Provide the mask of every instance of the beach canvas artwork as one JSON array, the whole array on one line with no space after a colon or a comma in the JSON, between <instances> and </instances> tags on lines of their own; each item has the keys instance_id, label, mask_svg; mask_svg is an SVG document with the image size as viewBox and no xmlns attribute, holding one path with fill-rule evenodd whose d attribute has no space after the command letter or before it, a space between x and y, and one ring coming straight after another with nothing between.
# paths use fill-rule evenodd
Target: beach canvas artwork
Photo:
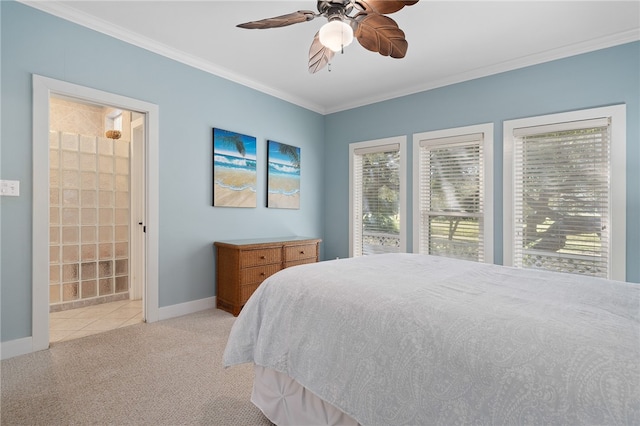
<instances>
[{"instance_id":1,"label":"beach canvas artwork","mask_svg":"<svg viewBox=\"0 0 640 426\"><path fill-rule=\"evenodd\" d=\"M267 207L272 208L299 209L300 205L300 148L273 141L268 141L268 180Z\"/></svg>"},{"instance_id":2,"label":"beach canvas artwork","mask_svg":"<svg viewBox=\"0 0 640 426\"><path fill-rule=\"evenodd\" d=\"M213 128L213 206L228 207L257 207L257 196L256 192L257 184L256 159L256 138L220 129Z\"/></svg>"}]
</instances>

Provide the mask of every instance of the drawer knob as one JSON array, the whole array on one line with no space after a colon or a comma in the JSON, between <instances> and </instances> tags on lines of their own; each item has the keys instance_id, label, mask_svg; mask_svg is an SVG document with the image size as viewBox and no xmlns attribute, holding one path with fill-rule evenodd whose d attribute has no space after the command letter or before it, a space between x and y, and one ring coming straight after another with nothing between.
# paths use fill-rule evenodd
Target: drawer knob
<instances>
[{"instance_id":1,"label":"drawer knob","mask_svg":"<svg viewBox=\"0 0 640 426\"><path fill-rule=\"evenodd\" d=\"M303 250L299 252L301 253L299 254L305 254L304 250Z\"/></svg>"},{"instance_id":2,"label":"drawer knob","mask_svg":"<svg viewBox=\"0 0 640 426\"><path fill-rule=\"evenodd\" d=\"M264 256L260 256L260 260L261 259L263 260L267 258L263 255Z\"/></svg>"}]
</instances>

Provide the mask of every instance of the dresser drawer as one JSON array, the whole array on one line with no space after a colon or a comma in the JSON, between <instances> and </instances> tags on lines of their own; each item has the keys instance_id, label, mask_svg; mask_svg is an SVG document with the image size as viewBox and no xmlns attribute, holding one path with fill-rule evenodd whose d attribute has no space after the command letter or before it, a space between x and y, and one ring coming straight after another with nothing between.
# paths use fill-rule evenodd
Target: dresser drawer
<instances>
[{"instance_id":1,"label":"dresser drawer","mask_svg":"<svg viewBox=\"0 0 640 426\"><path fill-rule=\"evenodd\" d=\"M285 262L284 267L285 268L303 264L314 263L316 262L315 258L308 258L306 259L301 259L293 261L287 262Z\"/></svg>"},{"instance_id":2,"label":"dresser drawer","mask_svg":"<svg viewBox=\"0 0 640 426\"><path fill-rule=\"evenodd\" d=\"M240 271L240 285L242 286L252 284L260 283L269 276L281 270L281 263L269 265L260 266L249 268L245 268Z\"/></svg>"},{"instance_id":3,"label":"dresser drawer","mask_svg":"<svg viewBox=\"0 0 640 426\"><path fill-rule=\"evenodd\" d=\"M287 246L284 248L285 252L285 261L287 263L305 259L316 259L317 255L317 244L307 244L305 245Z\"/></svg>"},{"instance_id":4,"label":"dresser drawer","mask_svg":"<svg viewBox=\"0 0 640 426\"><path fill-rule=\"evenodd\" d=\"M282 251L280 247L273 248L269 248L252 250L242 250L240 256L240 268L245 268L254 266L271 264L276 263L280 263L282 259Z\"/></svg>"},{"instance_id":5,"label":"dresser drawer","mask_svg":"<svg viewBox=\"0 0 640 426\"><path fill-rule=\"evenodd\" d=\"M240 302L243 307L245 304L258 287L259 287L260 283L255 283L253 284L240 286Z\"/></svg>"}]
</instances>

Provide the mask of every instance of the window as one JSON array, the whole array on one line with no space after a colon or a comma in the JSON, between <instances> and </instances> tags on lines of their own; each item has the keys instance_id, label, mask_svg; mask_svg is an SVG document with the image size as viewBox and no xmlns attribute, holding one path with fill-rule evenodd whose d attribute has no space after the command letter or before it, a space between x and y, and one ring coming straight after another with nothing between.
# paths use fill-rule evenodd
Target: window
<instances>
[{"instance_id":1,"label":"window","mask_svg":"<svg viewBox=\"0 0 640 426\"><path fill-rule=\"evenodd\" d=\"M487 124L423 133L414 135L414 252L484 262L493 263L493 229L492 164L493 124Z\"/></svg>"},{"instance_id":2,"label":"window","mask_svg":"<svg viewBox=\"0 0 640 426\"><path fill-rule=\"evenodd\" d=\"M105 130L116 130L123 131L122 124L122 114L123 114L122 110L117 109L109 108L105 116Z\"/></svg>"},{"instance_id":3,"label":"window","mask_svg":"<svg viewBox=\"0 0 640 426\"><path fill-rule=\"evenodd\" d=\"M505 264L526 268L542 269L624 280L626 275L625 257L626 195L625 182L626 110L621 105L505 122L504 167L505 172L504 253Z\"/></svg>"},{"instance_id":4,"label":"window","mask_svg":"<svg viewBox=\"0 0 640 426\"><path fill-rule=\"evenodd\" d=\"M406 137L396 137L373 141L350 144L350 256L358 256L381 253L406 252L405 230L406 204L405 200L406 174Z\"/></svg>"}]
</instances>

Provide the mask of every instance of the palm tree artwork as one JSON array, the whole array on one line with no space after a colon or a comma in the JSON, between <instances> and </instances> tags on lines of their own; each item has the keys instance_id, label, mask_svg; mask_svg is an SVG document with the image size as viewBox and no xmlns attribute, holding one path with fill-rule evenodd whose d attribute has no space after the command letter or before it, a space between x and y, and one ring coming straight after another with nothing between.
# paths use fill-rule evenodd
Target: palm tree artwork
<instances>
[{"instance_id":1,"label":"palm tree artwork","mask_svg":"<svg viewBox=\"0 0 640 426\"><path fill-rule=\"evenodd\" d=\"M257 202L256 141L255 137L245 135L225 130L213 128L213 206L220 207L257 207Z\"/></svg>"},{"instance_id":2,"label":"palm tree artwork","mask_svg":"<svg viewBox=\"0 0 640 426\"><path fill-rule=\"evenodd\" d=\"M300 209L300 149L301 148L269 140L268 143L268 177L267 208Z\"/></svg>"}]
</instances>

